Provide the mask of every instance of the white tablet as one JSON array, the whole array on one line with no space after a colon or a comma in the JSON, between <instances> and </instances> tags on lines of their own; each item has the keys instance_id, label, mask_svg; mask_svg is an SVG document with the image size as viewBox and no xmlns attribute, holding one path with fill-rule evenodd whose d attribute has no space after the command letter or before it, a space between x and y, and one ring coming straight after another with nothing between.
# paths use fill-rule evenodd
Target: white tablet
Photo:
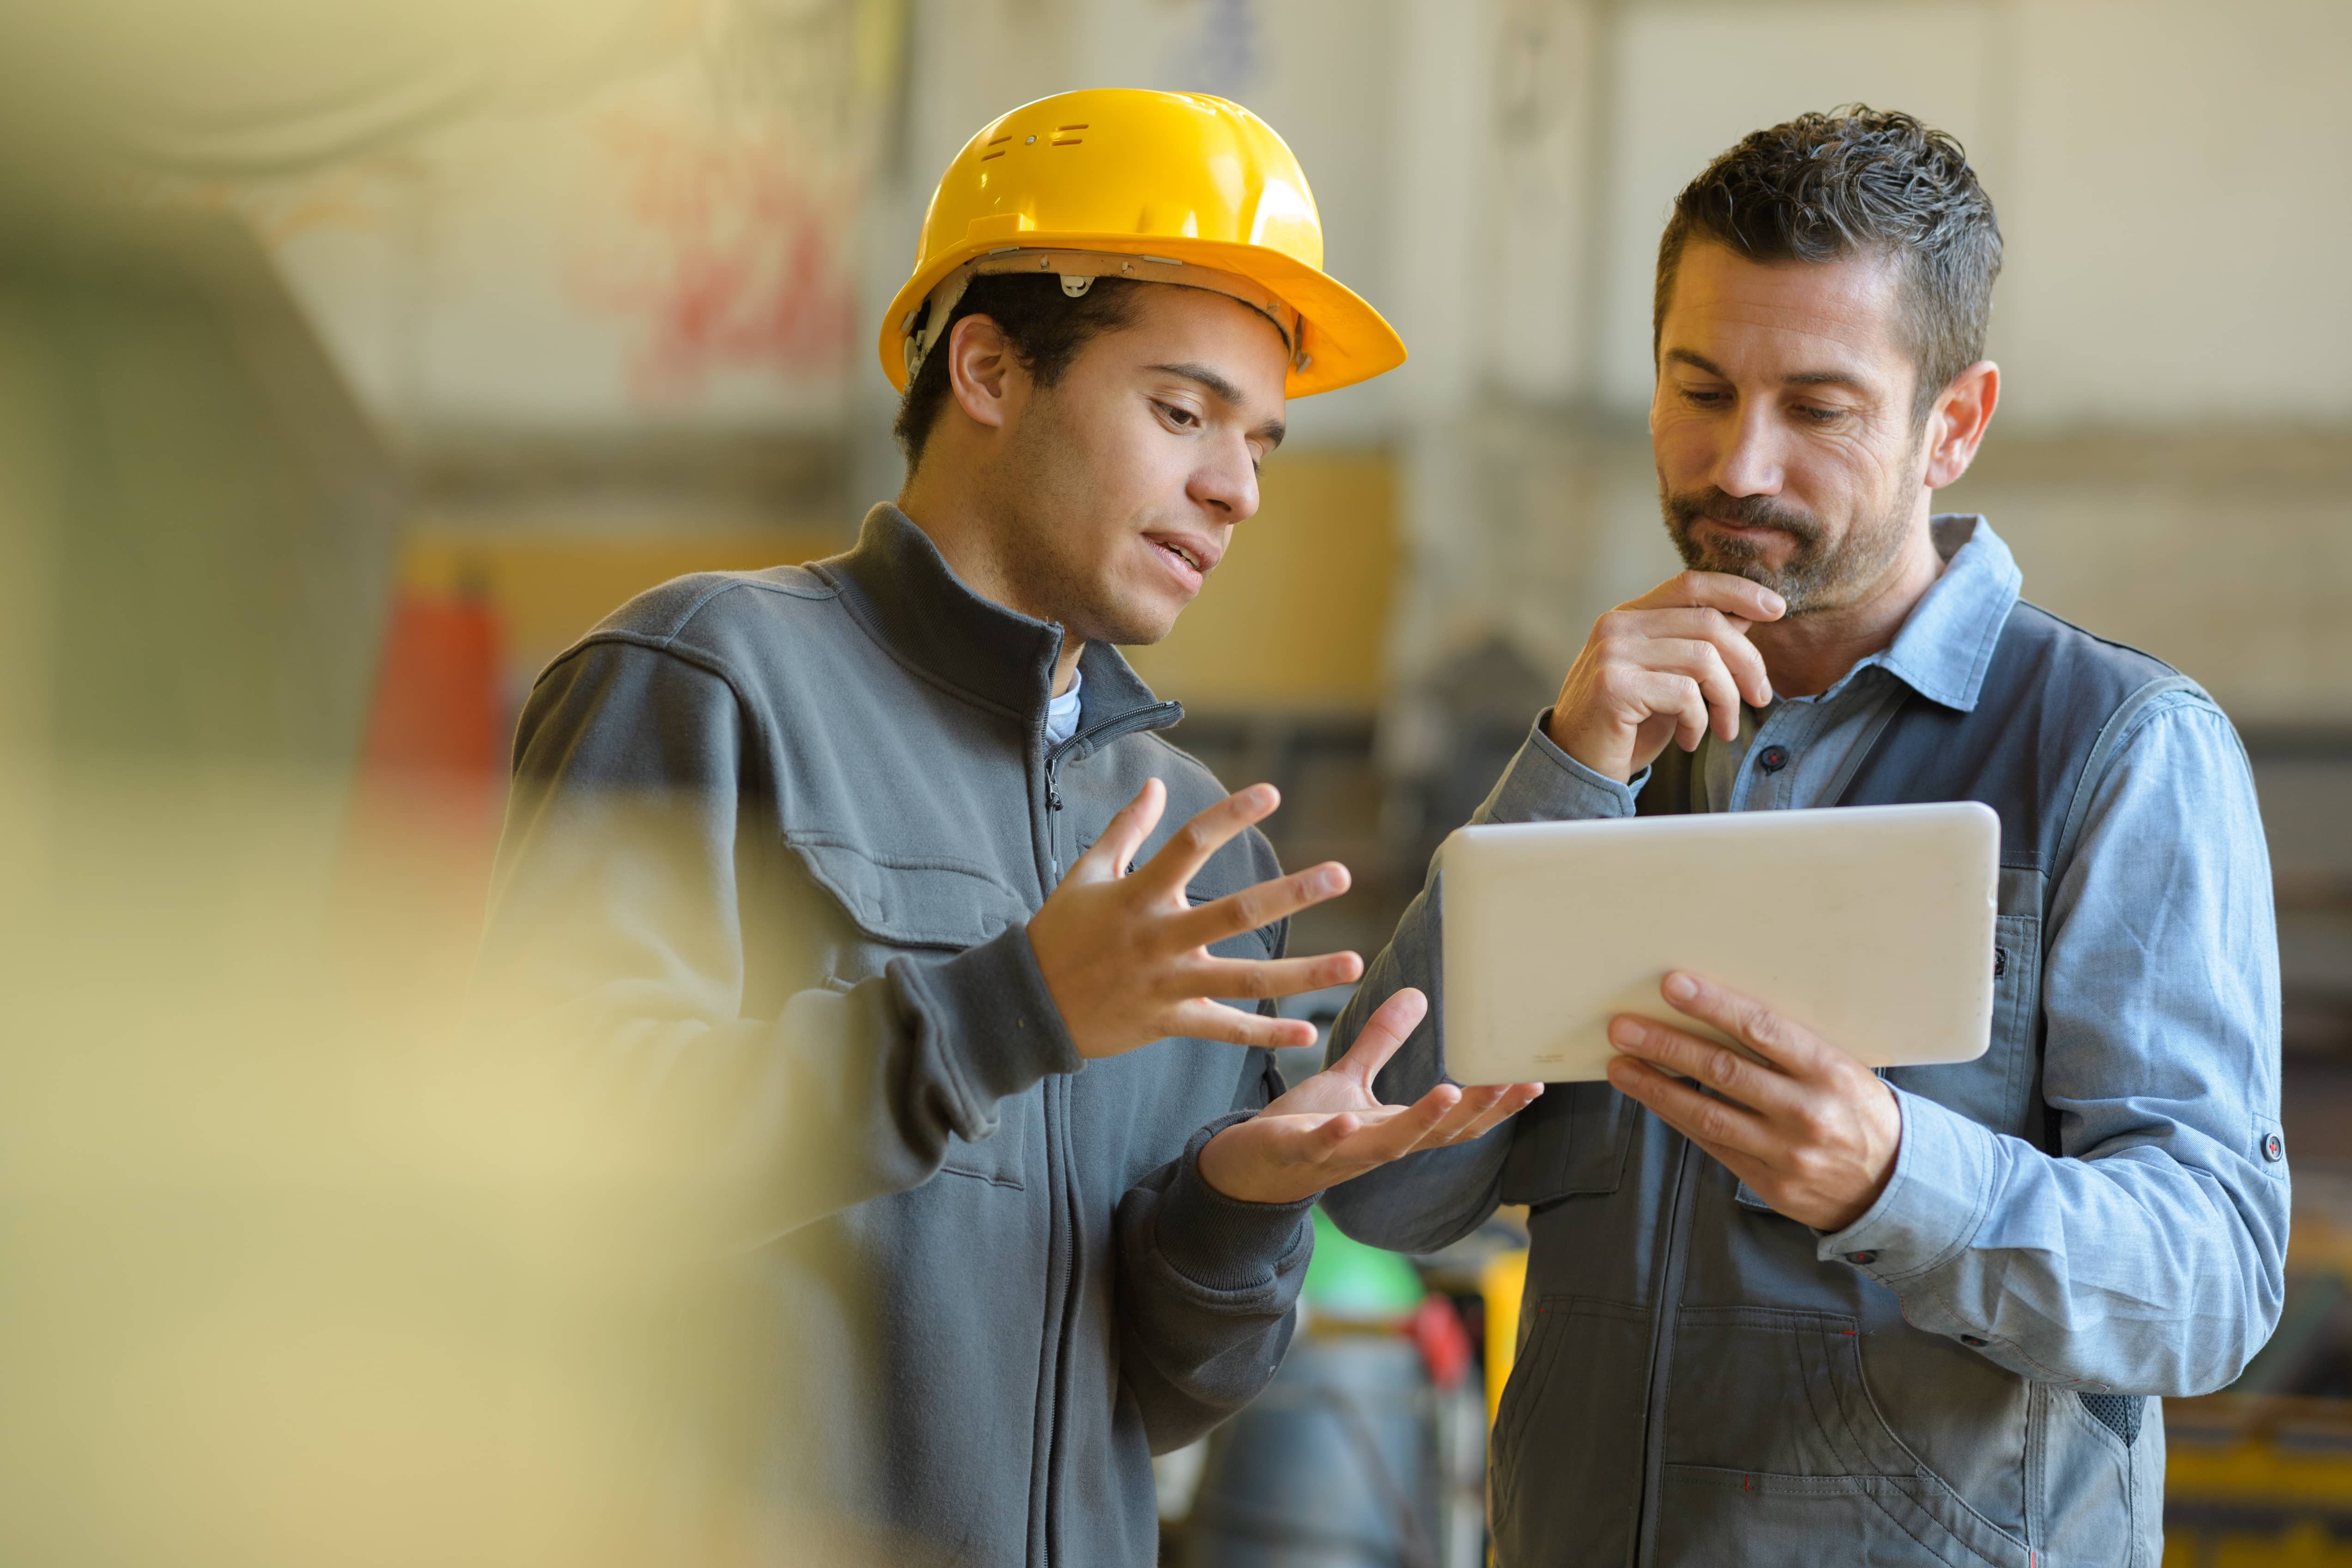
<instances>
[{"instance_id":1,"label":"white tablet","mask_svg":"<svg viewBox=\"0 0 2352 1568\"><path fill-rule=\"evenodd\" d=\"M1658 987L1668 970L1684 969L1759 999L1874 1068L1969 1060L1987 1049L1992 1016L1999 816L1979 803L1731 813L1463 827L1442 846L1443 1014L1446 1073L1460 1084L1601 1079L1612 1055L1605 1026L1620 1012L1645 1016L1721 1038L1665 1005Z\"/></svg>"}]
</instances>

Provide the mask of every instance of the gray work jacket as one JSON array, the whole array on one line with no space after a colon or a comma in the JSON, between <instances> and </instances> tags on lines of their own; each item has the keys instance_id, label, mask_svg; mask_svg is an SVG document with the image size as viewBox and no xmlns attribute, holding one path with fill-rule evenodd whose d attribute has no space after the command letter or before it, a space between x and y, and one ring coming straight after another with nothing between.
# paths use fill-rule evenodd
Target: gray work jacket
<instances>
[{"instance_id":1,"label":"gray work jacket","mask_svg":"<svg viewBox=\"0 0 2352 1568\"><path fill-rule=\"evenodd\" d=\"M1306 1206L1235 1204L1205 1186L1193 1158L1208 1132L1279 1091L1267 1052L1171 1038L1111 1060L1080 1060L1040 976L1024 923L1146 778L1164 780L1170 805L1143 857L1224 791L1204 768L1153 734L1178 721L1108 646L1085 649L1080 731L1049 749L1044 725L1060 631L975 596L910 521L887 506L871 512L853 552L807 567L683 577L632 601L549 667L522 715L476 1015L589 1104L617 1149L638 1223L614 1237L667 1271L665 1345L623 1444L647 1462L619 1523L645 1562L1150 1564L1158 1531L1150 1456L1193 1439L1255 1394L1282 1358L1312 1240ZM1279 873L1267 842L1251 831L1221 849L1189 889L1197 902ZM1225 956L1278 956L1286 933L1274 925L1218 946Z\"/></svg>"}]
</instances>

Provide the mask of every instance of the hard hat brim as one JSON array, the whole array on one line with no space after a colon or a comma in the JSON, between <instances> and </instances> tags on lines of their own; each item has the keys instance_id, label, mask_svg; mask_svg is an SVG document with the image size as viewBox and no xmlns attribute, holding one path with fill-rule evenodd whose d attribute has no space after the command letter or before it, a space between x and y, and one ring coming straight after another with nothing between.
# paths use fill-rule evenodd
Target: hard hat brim
<instances>
[{"instance_id":1,"label":"hard hat brim","mask_svg":"<svg viewBox=\"0 0 2352 1568\"><path fill-rule=\"evenodd\" d=\"M882 365L894 388L904 392L906 382L902 323L959 268L1009 243L1034 252L1057 248L1167 258L1251 279L1288 302L1305 322L1300 347L1308 362L1303 369L1295 364L1286 378L1285 397L1292 399L1337 389L1380 375L1403 363L1408 355L1401 338L1372 306L1328 275L1271 247L1225 241L1118 233L1048 232L1031 230L949 250L908 280L892 301L883 322L877 347Z\"/></svg>"}]
</instances>

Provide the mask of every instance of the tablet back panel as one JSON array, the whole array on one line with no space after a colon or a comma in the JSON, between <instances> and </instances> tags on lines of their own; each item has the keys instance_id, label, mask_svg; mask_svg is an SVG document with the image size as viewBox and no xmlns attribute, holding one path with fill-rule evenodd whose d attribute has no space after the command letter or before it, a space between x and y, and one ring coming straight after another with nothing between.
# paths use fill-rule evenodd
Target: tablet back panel
<instances>
[{"instance_id":1,"label":"tablet back panel","mask_svg":"<svg viewBox=\"0 0 2352 1568\"><path fill-rule=\"evenodd\" d=\"M1668 970L1685 969L1761 1001L1874 1067L1972 1060L1987 1048L1991 1023L2000 819L1977 802L1472 826L1454 832L1442 848L1444 1016L1447 1073L1462 1084L1602 1079L1612 1051L1604 1036L1608 1020L1623 1011L1721 1038L1664 1004L1658 985Z\"/></svg>"}]
</instances>

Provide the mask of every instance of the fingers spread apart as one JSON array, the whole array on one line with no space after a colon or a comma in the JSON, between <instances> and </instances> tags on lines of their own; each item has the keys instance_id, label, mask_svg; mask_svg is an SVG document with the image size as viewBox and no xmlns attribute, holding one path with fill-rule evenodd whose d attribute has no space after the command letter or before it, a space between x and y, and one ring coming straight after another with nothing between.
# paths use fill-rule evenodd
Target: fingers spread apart
<instances>
[{"instance_id":1,"label":"fingers spread apart","mask_svg":"<svg viewBox=\"0 0 2352 1568\"><path fill-rule=\"evenodd\" d=\"M1178 896L1213 856L1236 835L1271 815L1279 804L1279 793L1270 784L1260 784L1238 792L1196 815L1173 835L1154 857L1134 873L1150 893Z\"/></svg>"},{"instance_id":2,"label":"fingers spread apart","mask_svg":"<svg viewBox=\"0 0 2352 1568\"><path fill-rule=\"evenodd\" d=\"M1179 950L1206 947L1234 935L1265 927L1347 891L1352 880L1346 868L1333 861L1289 876L1263 882L1193 908L1170 922L1167 934Z\"/></svg>"}]
</instances>

